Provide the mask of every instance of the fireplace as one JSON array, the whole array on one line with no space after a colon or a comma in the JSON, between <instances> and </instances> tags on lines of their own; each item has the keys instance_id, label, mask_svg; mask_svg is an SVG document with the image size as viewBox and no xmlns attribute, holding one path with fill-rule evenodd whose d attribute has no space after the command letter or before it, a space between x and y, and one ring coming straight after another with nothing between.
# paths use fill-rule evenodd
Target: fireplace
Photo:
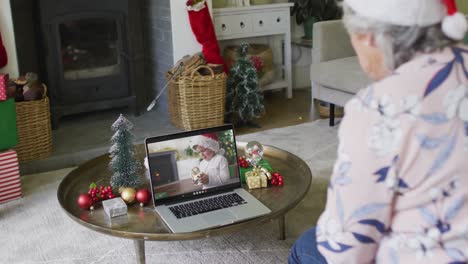
<instances>
[{"instance_id":1,"label":"fireplace","mask_svg":"<svg viewBox=\"0 0 468 264\"><path fill-rule=\"evenodd\" d=\"M142 13L142 1L122 0L16 0L11 2L15 21L19 22L15 27L15 33L17 37L18 59L21 72L36 70L47 84L51 103L52 125L57 128L59 120L62 116L113 108L130 107L136 115L142 112L149 99L151 92L146 90L151 86L146 78L145 50L143 38ZM36 36L34 46L36 57L36 65L31 65L30 61L35 61L30 57L24 58L20 56L23 50L32 50L31 37L27 40L22 29L26 29L26 33L35 32ZM24 15L28 12L35 14L34 18L28 18ZM26 28L26 24L33 24L33 27Z\"/></svg>"},{"instance_id":2,"label":"fireplace","mask_svg":"<svg viewBox=\"0 0 468 264\"><path fill-rule=\"evenodd\" d=\"M38 72L40 77L48 86L53 122L55 128L62 116L105 109L130 106L137 115L143 112L153 97L161 90L165 83L165 74L174 63L173 58L171 8L170 0L10 0L13 21L19 71L22 75L28 72ZM163 96L158 103L161 107L167 107L167 99ZM67 120L74 120L71 115Z\"/></svg>"}]
</instances>

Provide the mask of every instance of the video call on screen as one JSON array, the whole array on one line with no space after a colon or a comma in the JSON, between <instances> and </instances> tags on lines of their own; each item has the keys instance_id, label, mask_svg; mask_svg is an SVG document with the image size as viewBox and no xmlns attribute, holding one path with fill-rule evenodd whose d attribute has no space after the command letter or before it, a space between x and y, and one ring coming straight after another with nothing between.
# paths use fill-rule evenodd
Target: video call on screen
<instances>
[{"instance_id":1,"label":"video call on screen","mask_svg":"<svg viewBox=\"0 0 468 264\"><path fill-rule=\"evenodd\" d=\"M158 142L148 144L148 162L150 169L151 179L154 190L155 200L174 196L189 193L197 194L212 188L234 183L241 181L238 175L237 162L237 158L234 144L233 131L231 130L215 132L217 137L217 141L219 145L219 152L215 152L203 147L193 148L202 136L193 136ZM203 183L203 179L208 179L206 184Z\"/></svg>"}]
</instances>

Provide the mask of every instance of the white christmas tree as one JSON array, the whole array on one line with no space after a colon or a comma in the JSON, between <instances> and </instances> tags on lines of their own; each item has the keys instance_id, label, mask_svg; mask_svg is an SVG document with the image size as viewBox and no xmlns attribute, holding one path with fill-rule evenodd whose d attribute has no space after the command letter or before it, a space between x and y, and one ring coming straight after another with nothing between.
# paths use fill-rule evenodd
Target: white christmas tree
<instances>
[{"instance_id":1,"label":"white christmas tree","mask_svg":"<svg viewBox=\"0 0 468 264\"><path fill-rule=\"evenodd\" d=\"M135 157L135 153L133 143L132 144L134 136L130 131L134 125L121 114L117 120L113 124L111 128L115 133L111 139L112 144L109 151L111 159L110 166L113 173L111 177L111 187L137 187L141 182L138 175L141 165Z\"/></svg>"}]
</instances>

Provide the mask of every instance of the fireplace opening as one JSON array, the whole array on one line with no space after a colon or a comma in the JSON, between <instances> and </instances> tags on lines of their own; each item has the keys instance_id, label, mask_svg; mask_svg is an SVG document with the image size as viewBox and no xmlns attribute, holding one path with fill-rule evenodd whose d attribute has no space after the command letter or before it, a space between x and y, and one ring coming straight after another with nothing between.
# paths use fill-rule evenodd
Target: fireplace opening
<instances>
[{"instance_id":1,"label":"fireplace opening","mask_svg":"<svg viewBox=\"0 0 468 264\"><path fill-rule=\"evenodd\" d=\"M119 43L120 38L116 21L111 19L103 18L91 18L89 19L72 20L59 24L60 44L61 59L63 67L64 75L65 80L74 80L96 78L115 75L119 74L122 62L120 58Z\"/></svg>"},{"instance_id":2,"label":"fireplace opening","mask_svg":"<svg viewBox=\"0 0 468 264\"><path fill-rule=\"evenodd\" d=\"M39 73L43 81L47 84L51 107L52 128L57 128L61 117L115 108L129 107L136 116L142 113L152 94L145 55L148 49L144 37L144 1L120 0L10 0L14 22L20 72L34 71Z\"/></svg>"},{"instance_id":3,"label":"fireplace opening","mask_svg":"<svg viewBox=\"0 0 468 264\"><path fill-rule=\"evenodd\" d=\"M67 120L72 120L75 114L86 114L101 110L129 108L137 115L144 113L149 103L165 84L165 74L173 66L172 49L172 32L169 0L10 0L14 29L19 73L36 72L42 81L47 84L51 107L52 124L56 129L61 117L71 115ZM161 104L167 104L167 99L162 97Z\"/></svg>"}]
</instances>

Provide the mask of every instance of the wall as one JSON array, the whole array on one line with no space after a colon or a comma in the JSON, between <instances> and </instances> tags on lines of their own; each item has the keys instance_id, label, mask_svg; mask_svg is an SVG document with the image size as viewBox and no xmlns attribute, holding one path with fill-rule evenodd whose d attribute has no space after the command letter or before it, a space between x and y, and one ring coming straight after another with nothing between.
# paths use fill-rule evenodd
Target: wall
<instances>
[{"instance_id":1,"label":"wall","mask_svg":"<svg viewBox=\"0 0 468 264\"><path fill-rule=\"evenodd\" d=\"M457 0L456 2L459 9L459 11L464 12L462 13L468 14L468 1L466 0Z\"/></svg>"},{"instance_id":2,"label":"wall","mask_svg":"<svg viewBox=\"0 0 468 264\"><path fill-rule=\"evenodd\" d=\"M151 99L160 92L166 83L165 76L167 72L174 64L173 51L176 49L173 47L172 30L171 5L176 1L172 0L146 0L145 4L147 15L144 20L147 27L146 37L148 42L149 56L147 56L148 70L147 74L151 79L152 90ZM164 108L167 103L167 93L164 93L158 102ZM185 3L185 1L176 0L178 2Z\"/></svg>"},{"instance_id":3,"label":"wall","mask_svg":"<svg viewBox=\"0 0 468 264\"><path fill-rule=\"evenodd\" d=\"M18 64L16 55L17 53L15 45L15 40L13 28L12 17L11 13L10 0L0 0L0 32L2 36L3 43L6 48L8 56L8 63L5 67L0 69L0 73L8 73L12 78L18 77L19 73L18 72Z\"/></svg>"}]
</instances>

